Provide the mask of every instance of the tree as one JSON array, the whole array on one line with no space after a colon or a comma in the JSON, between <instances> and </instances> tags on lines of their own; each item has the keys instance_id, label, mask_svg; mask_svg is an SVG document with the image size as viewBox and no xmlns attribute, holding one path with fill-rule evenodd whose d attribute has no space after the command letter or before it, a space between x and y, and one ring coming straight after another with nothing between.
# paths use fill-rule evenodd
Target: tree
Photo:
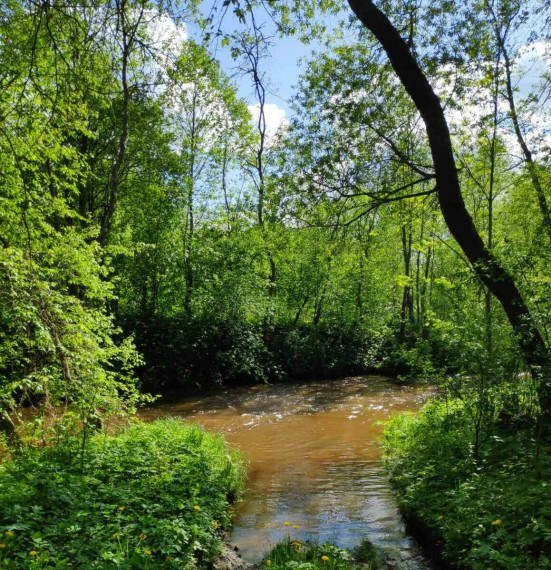
<instances>
[{"instance_id":1,"label":"tree","mask_svg":"<svg viewBox=\"0 0 551 570\"><path fill-rule=\"evenodd\" d=\"M529 146L521 125L521 120L514 88L513 67L514 61L511 55L511 50L508 44L515 27L528 17L530 7L529 3L520 0L492 2L485 0L483 9L489 18L494 36L496 59L499 64L503 58L505 90L504 96L509 108L509 116L517 142L520 148L536 196L542 219L542 225L547 236L551 241L551 214L539 171L539 166L534 159L533 153Z\"/></svg>"},{"instance_id":2,"label":"tree","mask_svg":"<svg viewBox=\"0 0 551 570\"><path fill-rule=\"evenodd\" d=\"M500 302L517 337L527 363L542 380L542 394L547 398L548 386L547 372L549 356L542 337L534 323L530 310L524 300L513 278L484 244L466 208L461 191L449 130L440 101L407 44L385 14L369 0L349 0L350 6L363 25L373 33L385 51L393 68L421 115L426 127L435 171L437 191L440 207L448 228L473 266L478 276ZM546 407L550 404L545 400Z\"/></svg>"},{"instance_id":3,"label":"tree","mask_svg":"<svg viewBox=\"0 0 551 570\"><path fill-rule=\"evenodd\" d=\"M224 204L228 208L227 174L229 159L227 152L230 148L233 154L242 154L247 141L251 140L249 121L251 116L228 79L221 71L219 65L202 46L188 41L175 67L171 72L172 80L169 92L169 101L174 110L169 120L175 133L175 144L179 147L181 166L179 176L182 186L182 194L178 201L183 205L183 230L182 235L185 284L184 310L188 316L192 316L192 298L195 286L194 271L194 250L197 219L197 197L202 196L203 206L211 200L219 199L217 173L220 169ZM236 156L232 156L230 161L235 161Z\"/></svg>"}]
</instances>

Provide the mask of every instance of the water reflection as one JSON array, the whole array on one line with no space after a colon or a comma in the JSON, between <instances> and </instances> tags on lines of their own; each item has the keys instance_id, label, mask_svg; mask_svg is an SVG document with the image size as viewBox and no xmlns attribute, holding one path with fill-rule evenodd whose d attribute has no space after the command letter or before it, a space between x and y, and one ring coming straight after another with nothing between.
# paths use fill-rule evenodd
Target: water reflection
<instances>
[{"instance_id":1,"label":"water reflection","mask_svg":"<svg viewBox=\"0 0 551 570\"><path fill-rule=\"evenodd\" d=\"M183 416L211 430L225 433L227 440L241 449L250 463L247 495L237 506L232 540L240 549L244 558L251 561L259 560L264 551L288 533L300 540L328 540L343 547L355 547L365 535L373 542L406 562L401 566L416 569L425 567L406 535L381 462L378 442L382 429L381 423L397 412L417 409L431 394L427 387L399 386L379 376L302 384L267 386L229 390L213 396L155 406L141 413L149 418L167 414ZM301 525L298 529L283 526L286 521Z\"/></svg>"}]
</instances>

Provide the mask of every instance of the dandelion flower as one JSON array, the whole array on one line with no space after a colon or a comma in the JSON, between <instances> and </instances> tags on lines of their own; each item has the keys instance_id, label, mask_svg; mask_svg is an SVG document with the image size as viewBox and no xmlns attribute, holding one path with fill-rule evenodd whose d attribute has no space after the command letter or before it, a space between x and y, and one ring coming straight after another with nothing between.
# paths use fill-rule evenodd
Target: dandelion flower
<instances>
[{"instance_id":1,"label":"dandelion flower","mask_svg":"<svg viewBox=\"0 0 551 570\"><path fill-rule=\"evenodd\" d=\"M218 527L218 522L216 521L213 522L214 529L217 529Z\"/></svg>"},{"instance_id":2,"label":"dandelion flower","mask_svg":"<svg viewBox=\"0 0 551 570\"><path fill-rule=\"evenodd\" d=\"M291 526L291 523L286 521L285 523L284 521L284 526Z\"/></svg>"},{"instance_id":3,"label":"dandelion flower","mask_svg":"<svg viewBox=\"0 0 551 570\"><path fill-rule=\"evenodd\" d=\"M29 555L32 556L36 556L38 554L37 551L33 550L29 552Z\"/></svg>"},{"instance_id":4,"label":"dandelion flower","mask_svg":"<svg viewBox=\"0 0 551 570\"><path fill-rule=\"evenodd\" d=\"M273 563L272 562L269 558L267 561L266 559L266 565L269 566Z\"/></svg>"},{"instance_id":5,"label":"dandelion flower","mask_svg":"<svg viewBox=\"0 0 551 570\"><path fill-rule=\"evenodd\" d=\"M329 561L329 557L327 555L323 555L322 557L321 555L321 560L323 560L325 562Z\"/></svg>"},{"instance_id":6,"label":"dandelion flower","mask_svg":"<svg viewBox=\"0 0 551 570\"><path fill-rule=\"evenodd\" d=\"M300 525L296 524L294 524L293 527L294 529L298 529Z\"/></svg>"},{"instance_id":7,"label":"dandelion flower","mask_svg":"<svg viewBox=\"0 0 551 570\"><path fill-rule=\"evenodd\" d=\"M202 508L198 505L196 505L193 507L196 511L200 511L201 509Z\"/></svg>"},{"instance_id":8,"label":"dandelion flower","mask_svg":"<svg viewBox=\"0 0 551 570\"><path fill-rule=\"evenodd\" d=\"M9 530L4 533L9 537L13 537L14 535L13 531Z\"/></svg>"},{"instance_id":9,"label":"dandelion flower","mask_svg":"<svg viewBox=\"0 0 551 570\"><path fill-rule=\"evenodd\" d=\"M151 555L151 551L149 550L145 550L145 552L144 552L146 556L150 556Z\"/></svg>"},{"instance_id":10,"label":"dandelion flower","mask_svg":"<svg viewBox=\"0 0 551 570\"><path fill-rule=\"evenodd\" d=\"M501 524L501 520L499 519L495 519L497 520L492 521L491 525L494 526L500 525Z\"/></svg>"}]
</instances>

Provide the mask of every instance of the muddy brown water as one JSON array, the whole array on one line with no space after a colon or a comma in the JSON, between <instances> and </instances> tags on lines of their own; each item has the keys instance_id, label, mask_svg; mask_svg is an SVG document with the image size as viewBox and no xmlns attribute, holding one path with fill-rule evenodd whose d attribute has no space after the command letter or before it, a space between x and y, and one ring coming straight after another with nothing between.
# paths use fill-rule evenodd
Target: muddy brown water
<instances>
[{"instance_id":1,"label":"muddy brown water","mask_svg":"<svg viewBox=\"0 0 551 570\"><path fill-rule=\"evenodd\" d=\"M148 419L165 415L181 416L212 431L223 433L227 441L241 449L249 463L247 491L242 501L237 504L231 541L239 548L244 559L253 562L258 561L265 551L288 534L298 540L329 541L342 547L354 548L366 537L398 563L397 568L412 570L431 568L407 535L381 460L380 440L384 422L397 412L417 410L432 394L428 386L402 386L382 377L363 377L339 380L230 389L212 396L156 405L142 411L140 415Z\"/></svg>"}]
</instances>

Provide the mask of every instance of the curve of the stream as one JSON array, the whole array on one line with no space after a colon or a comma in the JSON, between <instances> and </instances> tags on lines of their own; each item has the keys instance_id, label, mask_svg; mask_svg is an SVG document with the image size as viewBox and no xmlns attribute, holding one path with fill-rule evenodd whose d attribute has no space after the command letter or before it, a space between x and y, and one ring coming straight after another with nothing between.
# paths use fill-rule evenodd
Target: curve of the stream
<instances>
[{"instance_id":1,"label":"curve of the stream","mask_svg":"<svg viewBox=\"0 0 551 570\"><path fill-rule=\"evenodd\" d=\"M330 541L338 546L353 548L365 537L388 554L401 569L416 570L430 568L407 535L381 460L380 441L384 423L395 413L416 410L431 396L428 386L402 386L384 378L372 376L295 384L283 384L224 390L216 395L161 404L144 410L141 415L148 418L169 414L183 417L213 431L222 432L230 443L241 449L249 463L247 493L236 509L232 541L239 548L244 559L254 562L261 558L263 553L287 534L298 540Z\"/></svg>"}]
</instances>

